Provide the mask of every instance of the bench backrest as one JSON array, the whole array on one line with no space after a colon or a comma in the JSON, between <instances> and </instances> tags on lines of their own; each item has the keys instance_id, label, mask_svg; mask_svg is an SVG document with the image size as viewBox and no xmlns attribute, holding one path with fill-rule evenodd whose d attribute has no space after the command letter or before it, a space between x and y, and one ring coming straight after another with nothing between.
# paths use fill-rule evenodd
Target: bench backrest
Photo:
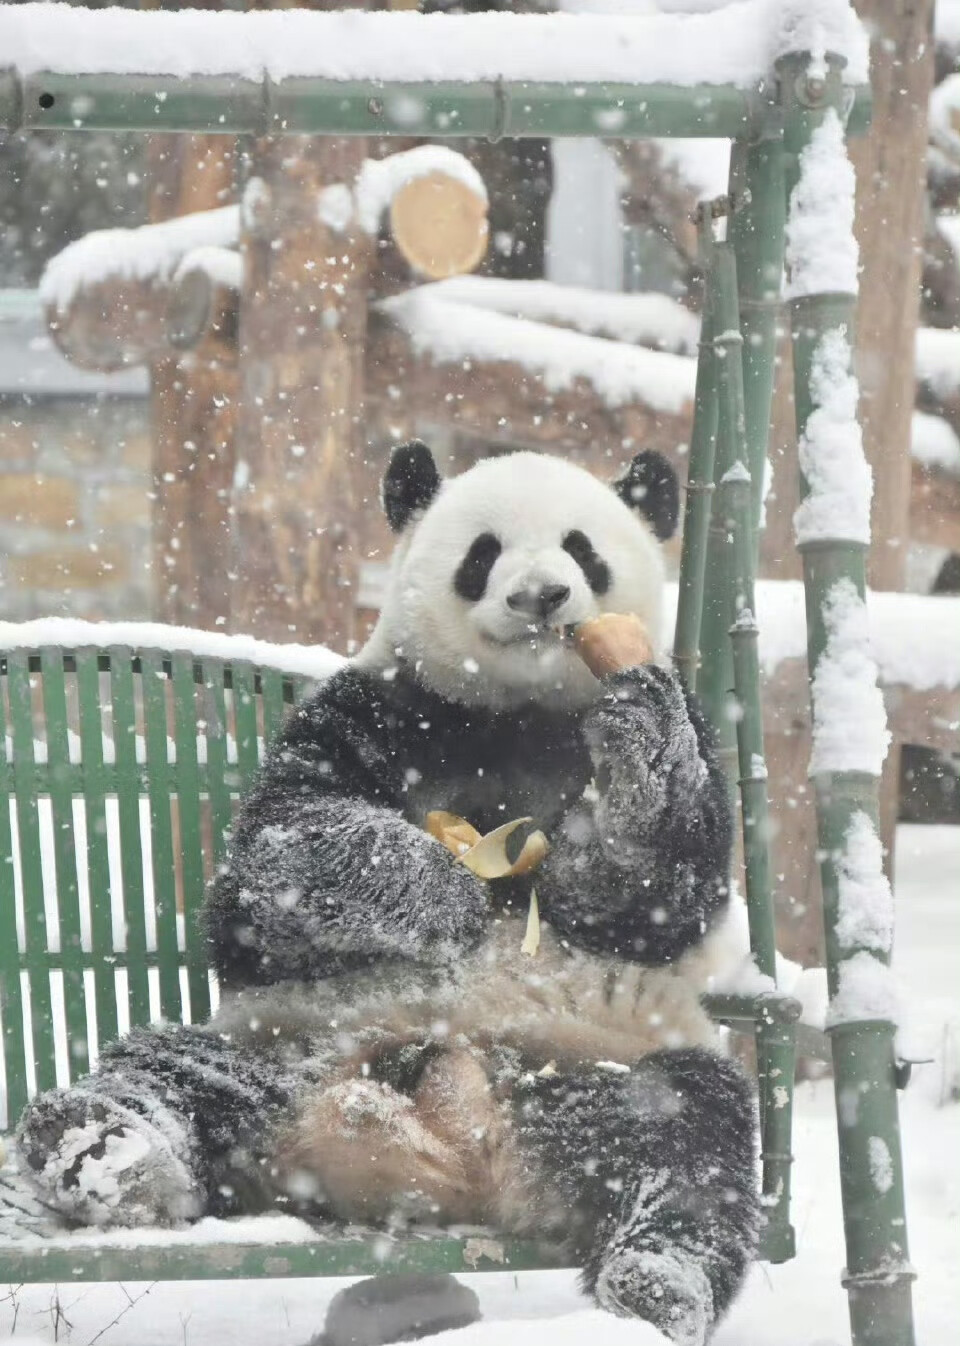
<instances>
[{"instance_id":1,"label":"bench backrest","mask_svg":"<svg viewBox=\"0 0 960 1346\"><path fill-rule=\"evenodd\" d=\"M289 707L310 686L308 679L245 663L158 649L16 649L0 655L0 795L0 887L0 1005L5 1113L12 1123L32 1092L76 1079L96 1060L99 1044L154 1018L199 1022L207 1017L217 990L208 969L199 918L204 886L221 857L237 801Z\"/></svg>"}]
</instances>

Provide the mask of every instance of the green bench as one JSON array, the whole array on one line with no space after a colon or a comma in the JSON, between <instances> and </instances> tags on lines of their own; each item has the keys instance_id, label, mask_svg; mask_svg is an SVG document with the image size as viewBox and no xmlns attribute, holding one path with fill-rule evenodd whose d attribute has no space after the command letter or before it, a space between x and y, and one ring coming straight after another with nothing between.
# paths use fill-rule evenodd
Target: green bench
<instances>
[{"instance_id":1,"label":"green bench","mask_svg":"<svg viewBox=\"0 0 960 1346\"><path fill-rule=\"evenodd\" d=\"M56 648L0 650L0 1010L8 1124L12 1126L32 1091L65 1084L88 1071L99 1044L152 1019L204 1021L216 996L199 922L204 884L222 855L236 803L285 713L311 682L265 667L161 649ZM169 1242L131 1247L55 1241L0 1245L0 1282L340 1275L406 1270L530 1269L564 1265L556 1250L490 1236L425 1233L398 1238L363 1231L322 1235L309 1243L198 1242L181 1233ZM790 1106L764 1106L765 1255L779 1262L794 1252L789 1216ZM758 1018L775 1057L776 1084L792 1088L796 1001L773 995L755 998L715 996L710 1009L723 1021L752 1032Z\"/></svg>"}]
</instances>

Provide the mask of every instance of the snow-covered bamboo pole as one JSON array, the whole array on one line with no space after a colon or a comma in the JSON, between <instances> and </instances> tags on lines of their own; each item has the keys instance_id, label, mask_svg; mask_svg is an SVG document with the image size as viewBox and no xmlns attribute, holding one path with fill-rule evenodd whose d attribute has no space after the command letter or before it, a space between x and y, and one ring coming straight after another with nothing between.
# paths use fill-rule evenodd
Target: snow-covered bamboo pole
<instances>
[{"instance_id":1,"label":"snow-covered bamboo pole","mask_svg":"<svg viewBox=\"0 0 960 1346\"><path fill-rule=\"evenodd\" d=\"M865 603L865 559L870 536L871 474L864 456L857 416L858 388L851 366L858 255L853 233L854 176L845 151L839 61L820 53L790 55L779 64L785 108L785 145L792 158L787 250L802 499L795 518L797 541L803 559L813 726L811 770L816 800L836 1101L853 1346L912 1346L914 1339L896 1087L896 1005L888 968L892 937L892 897L882 870L878 825L878 782L888 740L884 709L868 639Z\"/></svg>"}]
</instances>

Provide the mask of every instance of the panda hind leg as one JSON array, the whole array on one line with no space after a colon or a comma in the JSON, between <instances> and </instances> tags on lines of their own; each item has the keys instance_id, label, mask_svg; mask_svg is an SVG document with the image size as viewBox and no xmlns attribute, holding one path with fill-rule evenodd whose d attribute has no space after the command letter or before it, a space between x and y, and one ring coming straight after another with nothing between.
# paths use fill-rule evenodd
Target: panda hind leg
<instances>
[{"instance_id":1,"label":"panda hind leg","mask_svg":"<svg viewBox=\"0 0 960 1346\"><path fill-rule=\"evenodd\" d=\"M539 1175L538 1188L550 1187L567 1213L567 1247L582 1268L583 1284L601 1306L618 1315L647 1319L679 1346L702 1346L739 1289L755 1251L759 1222L754 1159L755 1105L751 1084L735 1064L705 1049L654 1052L627 1072L594 1067L575 1074L523 1078L515 1095L515 1124L519 1151L526 1173Z\"/></svg>"},{"instance_id":2,"label":"panda hind leg","mask_svg":"<svg viewBox=\"0 0 960 1346\"><path fill-rule=\"evenodd\" d=\"M49 1090L34 1099L23 1113L17 1131L17 1148L25 1175L44 1202L69 1224L105 1227L175 1226L208 1214L229 1214L266 1205L269 1126L290 1102L280 1076L269 1061L239 1049L211 1031L178 1025L135 1030L103 1051L99 1069L69 1088Z\"/></svg>"}]
</instances>

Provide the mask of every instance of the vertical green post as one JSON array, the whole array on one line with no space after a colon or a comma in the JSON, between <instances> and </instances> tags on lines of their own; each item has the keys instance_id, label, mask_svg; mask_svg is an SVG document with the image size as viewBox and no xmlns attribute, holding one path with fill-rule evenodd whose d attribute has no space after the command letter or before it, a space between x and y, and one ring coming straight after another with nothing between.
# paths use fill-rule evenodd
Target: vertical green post
<instances>
[{"instance_id":1,"label":"vertical green post","mask_svg":"<svg viewBox=\"0 0 960 1346\"><path fill-rule=\"evenodd\" d=\"M697 683L708 537L714 489L714 472L717 426L716 369L711 312L712 302L712 212L710 202L701 202L698 219L699 254L704 277L702 315L694 406L694 417L691 437L678 590L678 604L673 656L673 663L686 689L694 691Z\"/></svg>"},{"instance_id":2,"label":"vertical green post","mask_svg":"<svg viewBox=\"0 0 960 1346\"><path fill-rule=\"evenodd\" d=\"M732 148L730 186L732 209L727 234L736 255L742 355L745 421L746 465L752 477L752 522L755 556L761 506L776 361L777 327L780 315L786 202L782 132L779 119L772 108L757 141L735 141Z\"/></svg>"},{"instance_id":3,"label":"vertical green post","mask_svg":"<svg viewBox=\"0 0 960 1346\"><path fill-rule=\"evenodd\" d=\"M895 1074L894 1025L877 1006L838 1013L830 1030L837 1106L840 1167L847 1258L846 1283L854 1346L914 1346L911 1287L914 1274L909 1266ZM874 960L881 977L887 956L860 940L841 942L837 929L841 878L840 865L853 817L863 813L877 825L878 777L863 770L837 768L814 775L829 991L835 998L843 977L852 975L851 958ZM816 366L824 341L832 341L835 362L840 337L853 344L855 293L818 292L810 281L790 303L798 438L802 445L812 415L818 410ZM819 536L801 544L806 595L808 663L815 725L824 713L814 676L828 644L827 610L837 584L843 582L862 598L865 591L865 543L847 536ZM844 98L838 62L830 58L826 73L813 67L807 54L790 54L778 65L785 118L785 148L791 156L800 156L832 108L842 116ZM801 496L806 499L811 487L801 472ZM797 159L791 159L790 185L797 178Z\"/></svg>"}]
</instances>

